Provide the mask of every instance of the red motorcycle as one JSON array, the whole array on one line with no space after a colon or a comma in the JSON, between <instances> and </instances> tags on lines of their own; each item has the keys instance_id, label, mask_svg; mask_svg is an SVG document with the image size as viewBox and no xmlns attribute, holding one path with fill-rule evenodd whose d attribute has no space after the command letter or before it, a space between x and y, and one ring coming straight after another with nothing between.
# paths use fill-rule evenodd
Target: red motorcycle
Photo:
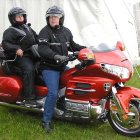
<instances>
[{"instance_id":1,"label":"red motorcycle","mask_svg":"<svg viewBox=\"0 0 140 140\"><path fill-rule=\"evenodd\" d=\"M107 44L103 43L98 44L97 46L93 46L88 49L83 49L77 53L74 53L70 56L68 61L77 58L80 62L74 67L67 70L61 75L59 96L56 104L55 113L55 117L68 120L72 120L76 119L93 121L97 119L104 121L108 120L113 129L117 132L123 135L132 136L140 136L140 90L132 87L125 86L124 83L130 79L132 74L132 68L126 56L122 53L123 47L119 41L115 46L111 47ZM43 111L43 106L45 97L47 94L47 89L44 84L41 78L41 74L37 74L36 78L36 82L37 96L43 98L39 100L43 105L39 107L31 107L20 103L21 98L20 96L22 89L22 82L19 76L11 74L4 74L9 70L7 66L8 63L11 63L10 60L6 60L0 54L0 60L1 64L0 71L0 105L14 107L16 108L34 111Z\"/></svg>"}]
</instances>

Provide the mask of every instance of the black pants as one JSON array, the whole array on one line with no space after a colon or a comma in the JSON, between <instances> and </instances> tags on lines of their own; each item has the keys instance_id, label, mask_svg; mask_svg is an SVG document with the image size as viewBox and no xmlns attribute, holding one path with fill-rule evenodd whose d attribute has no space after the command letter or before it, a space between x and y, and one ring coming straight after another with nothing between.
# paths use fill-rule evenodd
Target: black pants
<instances>
[{"instance_id":1,"label":"black pants","mask_svg":"<svg viewBox=\"0 0 140 140\"><path fill-rule=\"evenodd\" d=\"M20 68L22 80L23 80L23 87L22 94L21 94L23 99L29 100L31 99L35 99L36 96L34 95L36 94L35 89L34 83L35 71L34 62L28 57L22 56L24 57L17 57L16 62L15 60L15 65Z\"/></svg>"}]
</instances>

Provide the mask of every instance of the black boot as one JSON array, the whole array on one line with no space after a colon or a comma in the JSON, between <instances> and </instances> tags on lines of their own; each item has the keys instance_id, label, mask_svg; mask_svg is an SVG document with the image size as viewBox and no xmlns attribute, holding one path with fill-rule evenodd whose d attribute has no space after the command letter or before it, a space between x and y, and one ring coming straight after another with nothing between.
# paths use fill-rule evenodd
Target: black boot
<instances>
[{"instance_id":1,"label":"black boot","mask_svg":"<svg viewBox=\"0 0 140 140\"><path fill-rule=\"evenodd\" d=\"M48 123L42 123L42 126L46 133L48 133L52 132L52 128L53 129L50 122L46 122Z\"/></svg>"}]
</instances>

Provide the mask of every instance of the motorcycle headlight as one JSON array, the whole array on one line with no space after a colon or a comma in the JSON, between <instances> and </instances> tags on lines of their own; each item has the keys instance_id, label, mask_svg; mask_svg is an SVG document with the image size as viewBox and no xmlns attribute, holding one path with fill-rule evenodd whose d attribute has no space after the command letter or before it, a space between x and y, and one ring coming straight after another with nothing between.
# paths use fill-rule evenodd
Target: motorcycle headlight
<instances>
[{"instance_id":1,"label":"motorcycle headlight","mask_svg":"<svg viewBox=\"0 0 140 140\"><path fill-rule=\"evenodd\" d=\"M113 65L105 64L101 64L101 69L106 72L117 76L121 78L121 79L125 79L129 78L130 73L128 69L123 67Z\"/></svg>"}]
</instances>

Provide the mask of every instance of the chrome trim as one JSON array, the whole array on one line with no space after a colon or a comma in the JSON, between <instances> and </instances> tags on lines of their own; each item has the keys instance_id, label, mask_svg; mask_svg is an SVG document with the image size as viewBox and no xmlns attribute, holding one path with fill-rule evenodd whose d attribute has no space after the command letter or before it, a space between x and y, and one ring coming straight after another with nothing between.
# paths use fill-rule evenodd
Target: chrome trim
<instances>
[{"instance_id":1,"label":"chrome trim","mask_svg":"<svg viewBox=\"0 0 140 140\"><path fill-rule=\"evenodd\" d=\"M75 88L77 89L73 88L67 88L67 89L75 91L79 91L90 92L94 92L97 91L93 89L89 90L79 89Z\"/></svg>"},{"instance_id":2,"label":"chrome trim","mask_svg":"<svg viewBox=\"0 0 140 140\"><path fill-rule=\"evenodd\" d=\"M55 107L55 110L54 117L64 119L64 118L66 119L70 119L70 120L74 118L79 119L86 119L90 120L90 119L94 121L94 120L99 118L99 116L102 112L102 105L99 104L95 105L91 105L89 101L85 101L75 100L65 99L67 105L70 104L71 106L67 106L67 108L65 105L65 111L59 109ZM43 107L37 108L29 107L22 105L18 104L14 104L10 103L0 102L0 106L3 106L17 109L26 111L30 111L40 113L44 112L43 111ZM75 105L73 106L71 105Z\"/></svg>"},{"instance_id":3,"label":"chrome trim","mask_svg":"<svg viewBox=\"0 0 140 140\"><path fill-rule=\"evenodd\" d=\"M138 98L131 98L131 100L140 101L140 99Z\"/></svg>"},{"instance_id":4,"label":"chrome trim","mask_svg":"<svg viewBox=\"0 0 140 140\"><path fill-rule=\"evenodd\" d=\"M121 82L117 84L121 87L124 87L124 84Z\"/></svg>"},{"instance_id":5,"label":"chrome trim","mask_svg":"<svg viewBox=\"0 0 140 140\"><path fill-rule=\"evenodd\" d=\"M119 110L111 111L110 110L110 115L115 126L117 129L117 127L123 129L121 130L137 131L135 130L139 129L140 125L139 120L139 112L136 106L135 105L130 103L129 106L129 110L131 111L127 114L120 114Z\"/></svg>"},{"instance_id":6,"label":"chrome trim","mask_svg":"<svg viewBox=\"0 0 140 140\"><path fill-rule=\"evenodd\" d=\"M65 114L65 117L68 118L75 118L79 117L80 120L80 118L85 119L98 119L98 116L101 114L102 110L102 105L96 104L98 105L91 105L89 101L87 101L73 100L65 99L66 101L66 110L67 110ZM81 108L80 110L81 105L83 108L83 109Z\"/></svg>"},{"instance_id":7,"label":"chrome trim","mask_svg":"<svg viewBox=\"0 0 140 140\"><path fill-rule=\"evenodd\" d=\"M119 111L122 115L124 112L124 111L117 97L116 96L117 90L113 85L112 90L112 92L113 100L110 101L114 101L114 102L119 109Z\"/></svg>"},{"instance_id":8,"label":"chrome trim","mask_svg":"<svg viewBox=\"0 0 140 140\"><path fill-rule=\"evenodd\" d=\"M102 106L100 105L96 105L94 106L90 106L90 115L91 119L96 120L94 119L99 119L102 112Z\"/></svg>"},{"instance_id":9,"label":"chrome trim","mask_svg":"<svg viewBox=\"0 0 140 140\"><path fill-rule=\"evenodd\" d=\"M82 103L89 104L89 101L76 100L69 99L65 98L65 102L66 101L77 103Z\"/></svg>"},{"instance_id":10,"label":"chrome trim","mask_svg":"<svg viewBox=\"0 0 140 140\"><path fill-rule=\"evenodd\" d=\"M17 56L16 54L15 57L15 58L11 60L3 60L3 63L10 62L14 62L16 60Z\"/></svg>"},{"instance_id":11,"label":"chrome trim","mask_svg":"<svg viewBox=\"0 0 140 140\"><path fill-rule=\"evenodd\" d=\"M36 112L41 112L39 113L43 112L43 108L37 108L29 107L22 105L14 104L10 103L0 102L0 105L3 106L17 109L22 110Z\"/></svg>"},{"instance_id":12,"label":"chrome trim","mask_svg":"<svg viewBox=\"0 0 140 140\"><path fill-rule=\"evenodd\" d=\"M111 86L111 83L105 83L104 82L103 87L105 91L109 91Z\"/></svg>"}]
</instances>

